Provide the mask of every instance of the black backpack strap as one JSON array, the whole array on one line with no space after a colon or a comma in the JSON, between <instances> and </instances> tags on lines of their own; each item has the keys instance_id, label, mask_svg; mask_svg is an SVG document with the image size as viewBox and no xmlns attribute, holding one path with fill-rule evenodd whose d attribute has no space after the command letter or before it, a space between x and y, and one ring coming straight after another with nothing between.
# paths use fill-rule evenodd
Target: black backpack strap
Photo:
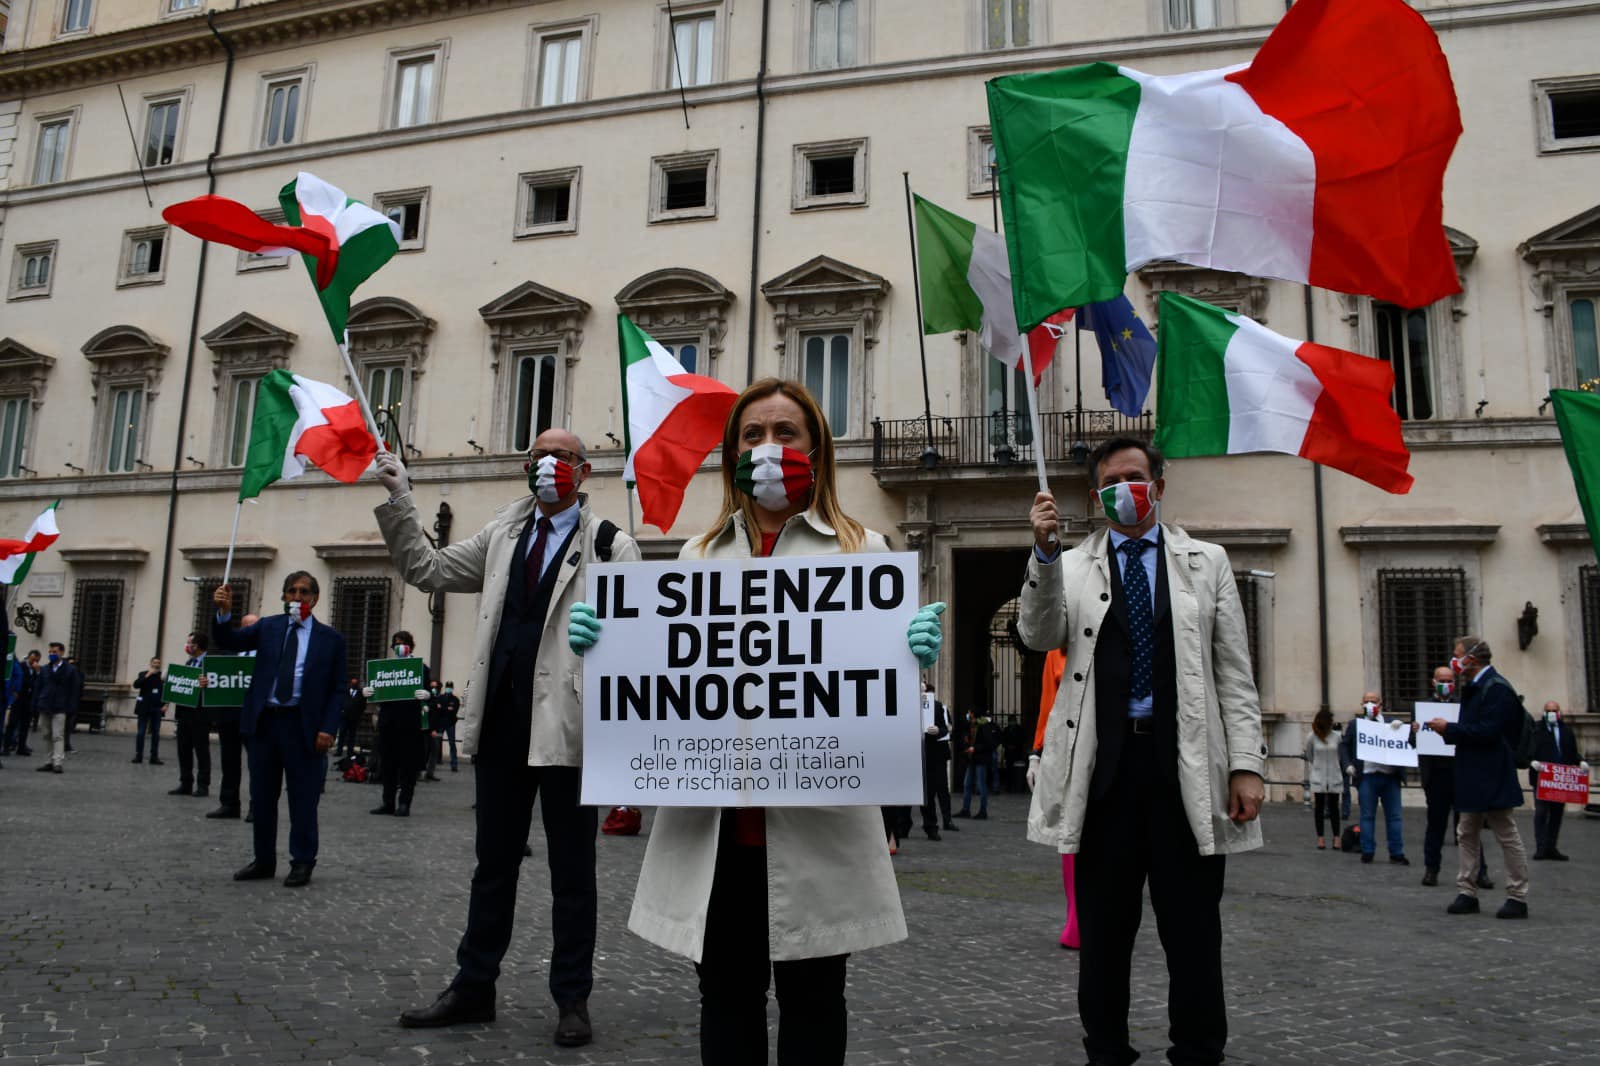
<instances>
[{"instance_id":1,"label":"black backpack strap","mask_svg":"<svg viewBox=\"0 0 1600 1066\"><path fill-rule=\"evenodd\" d=\"M595 548L598 559L602 562L607 562L611 561L612 548L615 537L619 531L619 527L607 519L602 519L595 540Z\"/></svg>"}]
</instances>

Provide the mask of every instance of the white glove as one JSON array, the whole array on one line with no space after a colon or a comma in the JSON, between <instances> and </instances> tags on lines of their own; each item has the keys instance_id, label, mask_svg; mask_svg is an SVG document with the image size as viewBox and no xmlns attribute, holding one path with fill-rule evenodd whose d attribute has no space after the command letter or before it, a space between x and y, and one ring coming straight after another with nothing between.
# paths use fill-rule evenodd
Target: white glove
<instances>
[{"instance_id":1,"label":"white glove","mask_svg":"<svg viewBox=\"0 0 1600 1066\"><path fill-rule=\"evenodd\" d=\"M399 458L385 448L380 448L374 460L374 467L376 475L381 484L390 492L391 496L398 495L409 490L409 479Z\"/></svg>"},{"instance_id":2,"label":"white glove","mask_svg":"<svg viewBox=\"0 0 1600 1066\"><path fill-rule=\"evenodd\" d=\"M1530 768L1536 772L1543 770L1543 765L1538 759L1530 762Z\"/></svg>"},{"instance_id":3,"label":"white glove","mask_svg":"<svg viewBox=\"0 0 1600 1066\"><path fill-rule=\"evenodd\" d=\"M1032 792L1036 789L1038 776L1038 771L1040 764L1040 756L1031 754L1029 755L1026 774L1026 782L1030 792Z\"/></svg>"},{"instance_id":4,"label":"white glove","mask_svg":"<svg viewBox=\"0 0 1600 1066\"><path fill-rule=\"evenodd\" d=\"M371 687L363 687L362 692L363 696L369 699L375 695L375 689Z\"/></svg>"},{"instance_id":5,"label":"white glove","mask_svg":"<svg viewBox=\"0 0 1600 1066\"><path fill-rule=\"evenodd\" d=\"M415 689L413 694L415 699L419 701L428 701L431 695L429 690L424 688Z\"/></svg>"},{"instance_id":6,"label":"white glove","mask_svg":"<svg viewBox=\"0 0 1600 1066\"><path fill-rule=\"evenodd\" d=\"M1579 765L1581 770L1587 772L1589 769L1589 764L1585 761L1580 761Z\"/></svg>"},{"instance_id":7,"label":"white glove","mask_svg":"<svg viewBox=\"0 0 1600 1066\"><path fill-rule=\"evenodd\" d=\"M927 725L924 731L927 736L937 738L939 734L939 730L937 725Z\"/></svg>"}]
</instances>

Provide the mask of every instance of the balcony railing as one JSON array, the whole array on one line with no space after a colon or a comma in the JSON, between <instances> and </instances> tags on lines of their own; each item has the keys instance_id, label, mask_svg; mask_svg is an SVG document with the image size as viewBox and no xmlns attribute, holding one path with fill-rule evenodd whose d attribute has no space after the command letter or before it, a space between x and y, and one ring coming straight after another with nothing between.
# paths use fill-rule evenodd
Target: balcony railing
<instances>
[{"instance_id":1,"label":"balcony railing","mask_svg":"<svg viewBox=\"0 0 1600 1066\"><path fill-rule=\"evenodd\" d=\"M873 421L873 465L876 470L953 467L1003 467L1035 463L1036 442L1026 414L1009 413L981 416L933 417L933 440L928 439L926 419L878 420ZM1041 422L1043 454L1047 463L1083 462L1089 452L1101 442L1121 435L1149 440L1153 433L1152 417L1148 412L1132 418L1113 410L1043 412Z\"/></svg>"}]
</instances>

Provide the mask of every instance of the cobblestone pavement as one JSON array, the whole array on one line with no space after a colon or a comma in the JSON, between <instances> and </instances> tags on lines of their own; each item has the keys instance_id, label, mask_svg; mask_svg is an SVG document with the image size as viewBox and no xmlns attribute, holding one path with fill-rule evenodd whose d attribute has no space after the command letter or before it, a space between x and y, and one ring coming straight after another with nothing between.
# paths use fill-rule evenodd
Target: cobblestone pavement
<instances>
[{"instance_id":1,"label":"cobblestone pavement","mask_svg":"<svg viewBox=\"0 0 1600 1066\"><path fill-rule=\"evenodd\" d=\"M400 1009L428 1002L449 980L471 872L471 767L420 788L411 820L368 817L377 790L330 779L322 811L322 857L309 890L230 882L231 871L250 858L246 825L202 819L213 801L168 797L177 769L129 764L130 738L80 736L63 776L30 773L39 760L5 758L0 794L0 1058L17 1063L463 1063L697 1063L697 1005L691 966L628 935L624 924L645 839L603 837L594 1045L562 1052L548 1040L555 1018L545 987L549 903L538 822L495 1024L419 1034L394 1025ZM1409 869L1314 849L1309 813L1287 805L1266 811L1267 849L1229 860L1225 953L1232 1032L1230 1063L1565 1063L1600 1061L1600 1005L1593 990L1600 824L1569 814L1562 844L1572 863L1535 863L1530 922L1445 916L1452 888L1420 888L1420 811L1406 810ZM1080 1063L1075 955L1057 948L1062 908L1058 857L1023 840L1024 799L1000 796L986 822L968 821L938 844L914 835L895 860L912 937L907 942L856 957L850 964L851 1063ZM1150 1061L1162 1061L1166 979L1151 919L1136 951L1134 1041Z\"/></svg>"}]
</instances>

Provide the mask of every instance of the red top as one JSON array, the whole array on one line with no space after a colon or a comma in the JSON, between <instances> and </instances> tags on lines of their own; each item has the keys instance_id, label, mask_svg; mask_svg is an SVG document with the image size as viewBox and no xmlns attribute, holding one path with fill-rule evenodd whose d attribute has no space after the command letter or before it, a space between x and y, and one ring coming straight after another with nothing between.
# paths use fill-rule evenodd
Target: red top
<instances>
[{"instance_id":1,"label":"red top","mask_svg":"<svg viewBox=\"0 0 1600 1066\"><path fill-rule=\"evenodd\" d=\"M752 807L750 808L734 808L733 813L733 831L735 843L743 846L762 847L766 846L764 807ZM779 532L768 533L763 530L760 557L770 557L779 537Z\"/></svg>"}]
</instances>

